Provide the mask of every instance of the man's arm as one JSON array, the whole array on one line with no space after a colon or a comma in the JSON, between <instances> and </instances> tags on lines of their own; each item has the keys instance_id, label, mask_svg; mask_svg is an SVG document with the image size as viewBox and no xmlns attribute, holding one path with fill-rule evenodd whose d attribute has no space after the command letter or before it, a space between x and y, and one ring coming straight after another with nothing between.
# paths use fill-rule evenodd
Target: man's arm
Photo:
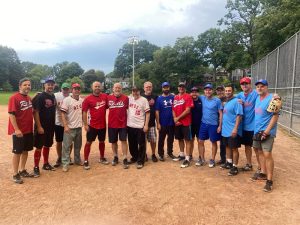
<instances>
[{"instance_id":1,"label":"man's arm","mask_svg":"<svg viewBox=\"0 0 300 225\"><path fill-rule=\"evenodd\" d=\"M191 108L189 107L187 107L177 118L174 111L173 112L173 116L175 124L176 123L181 119L188 115L191 111Z\"/></svg>"},{"instance_id":2,"label":"man's arm","mask_svg":"<svg viewBox=\"0 0 300 225\"><path fill-rule=\"evenodd\" d=\"M157 109L155 112L155 116L156 120L157 130L160 130L161 128L160 121L159 123L160 119L159 112Z\"/></svg>"},{"instance_id":3,"label":"man's arm","mask_svg":"<svg viewBox=\"0 0 300 225\"><path fill-rule=\"evenodd\" d=\"M70 130L68 126L67 119L67 117L66 112L62 111L62 120L64 128L64 132L67 132L67 134Z\"/></svg>"},{"instance_id":4,"label":"man's arm","mask_svg":"<svg viewBox=\"0 0 300 225\"><path fill-rule=\"evenodd\" d=\"M22 137L23 135L17 124L15 115L13 113L9 113L9 117L12 125L15 131L16 136L18 137Z\"/></svg>"},{"instance_id":5,"label":"man's arm","mask_svg":"<svg viewBox=\"0 0 300 225\"><path fill-rule=\"evenodd\" d=\"M217 133L220 133L221 131L222 126L223 112L222 110L218 110L219 114L219 125L217 129Z\"/></svg>"},{"instance_id":6,"label":"man's arm","mask_svg":"<svg viewBox=\"0 0 300 225\"><path fill-rule=\"evenodd\" d=\"M145 114L145 122L143 130L145 133L148 132L148 125L150 117L150 111L147 111Z\"/></svg>"},{"instance_id":7,"label":"man's arm","mask_svg":"<svg viewBox=\"0 0 300 225\"><path fill-rule=\"evenodd\" d=\"M262 139L265 139L267 135L268 136L269 135L272 128L274 127L278 120L279 116L279 114L273 114L272 118L271 118L270 122L267 127L265 131L264 131L262 135Z\"/></svg>"},{"instance_id":8,"label":"man's arm","mask_svg":"<svg viewBox=\"0 0 300 225\"><path fill-rule=\"evenodd\" d=\"M237 115L235 125L232 131L231 135L232 137L236 137L238 132L238 128L240 123L242 119L242 116L241 115Z\"/></svg>"},{"instance_id":9,"label":"man's arm","mask_svg":"<svg viewBox=\"0 0 300 225\"><path fill-rule=\"evenodd\" d=\"M40 119L39 112L38 110L34 110L34 115L33 113L35 123L37 127L37 130L39 134L44 134L44 130L41 124Z\"/></svg>"},{"instance_id":10,"label":"man's arm","mask_svg":"<svg viewBox=\"0 0 300 225\"><path fill-rule=\"evenodd\" d=\"M87 120L88 122L87 117L87 112L86 111L82 111L82 117L85 130L88 131L89 129L88 124Z\"/></svg>"}]
</instances>

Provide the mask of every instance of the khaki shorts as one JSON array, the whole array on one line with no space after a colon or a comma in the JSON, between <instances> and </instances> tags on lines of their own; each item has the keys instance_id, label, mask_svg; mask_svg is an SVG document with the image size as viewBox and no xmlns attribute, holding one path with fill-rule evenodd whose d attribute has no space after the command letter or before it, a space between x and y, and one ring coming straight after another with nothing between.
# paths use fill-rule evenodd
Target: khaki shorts
<instances>
[{"instance_id":1,"label":"khaki shorts","mask_svg":"<svg viewBox=\"0 0 300 225\"><path fill-rule=\"evenodd\" d=\"M274 137L269 136L266 140L260 141L253 140L253 144L252 147L255 148L260 149L267 152L271 152L273 147L274 139Z\"/></svg>"}]
</instances>

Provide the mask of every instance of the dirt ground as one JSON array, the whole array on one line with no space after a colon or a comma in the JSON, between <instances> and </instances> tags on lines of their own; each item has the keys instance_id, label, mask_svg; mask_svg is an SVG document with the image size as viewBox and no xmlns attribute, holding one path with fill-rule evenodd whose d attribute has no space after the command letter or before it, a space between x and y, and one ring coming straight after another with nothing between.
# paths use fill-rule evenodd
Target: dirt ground
<instances>
[{"instance_id":1,"label":"dirt ground","mask_svg":"<svg viewBox=\"0 0 300 225\"><path fill-rule=\"evenodd\" d=\"M93 144L90 159L91 169L87 171L78 166L71 166L69 173L63 173L61 169L51 172L41 170L40 178L26 179L23 185L14 184L11 180L12 173L11 162L11 138L7 134L7 110L5 106L0 106L0 224L79 224L120 225L139 224L146 225L163 224L182 225L191 224L195 225L208 224L300 224L300 175L298 167L300 160L300 141L280 130L276 139L274 150L275 166L274 189L272 193L266 193L262 191L264 183L250 181L252 172L242 173L235 177L227 177L227 172L216 167L211 169L206 166L199 168L193 166L181 170L179 163L168 159L164 162L148 162L143 169L137 170L133 164L128 170L124 170L120 164L116 167L100 165L97 161L98 157L97 143ZM33 163L33 152L30 151L27 168L32 171ZM106 155L111 162L112 152L110 145L106 142ZM56 159L55 145L50 152L50 162L54 163ZM240 166L245 163L244 149L240 149ZM209 159L210 151L210 145L206 142L206 159ZM174 143L176 153L178 152L178 144ZM196 150L193 157L198 157Z\"/></svg>"}]
</instances>

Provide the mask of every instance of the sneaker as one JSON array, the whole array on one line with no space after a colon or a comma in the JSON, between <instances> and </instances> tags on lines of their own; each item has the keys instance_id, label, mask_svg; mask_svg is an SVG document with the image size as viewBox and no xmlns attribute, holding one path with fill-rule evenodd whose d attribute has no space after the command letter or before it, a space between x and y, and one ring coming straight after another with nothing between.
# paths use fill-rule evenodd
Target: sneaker
<instances>
[{"instance_id":1,"label":"sneaker","mask_svg":"<svg viewBox=\"0 0 300 225\"><path fill-rule=\"evenodd\" d=\"M144 165L140 163L137 164L137 169L139 169L143 168Z\"/></svg>"},{"instance_id":2,"label":"sneaker","mask_svg":"<svg viewBox=\"0 0 300 225\"><path fill-rule=\"evenodd\" d=\"M13 175L13 181L18 184L22 184L23 182L23 181L19 173L15 174L17 175Z\"/></svg>"},{"instance_id":3,"label":"sneaker","mask_svg":"<svg viewBox=\"0 0 300 225\"><path fill-rule=\"evenodd\" d=\"M220 168L223 169L231 169L233 167L232 163L226 162L226 163L221 165Z\"/></svg>"},{"instance_id":4,"label":"sneaker","mask_svg":"<svg viewBox=\"0 0 300 225\"><path fill-rule=\"evenodd\" d=\"M185 160L185 156L180 156L180 155L177 157L173 158L173 161L180 161Z\"/></svg>"},{"instance_id":5,"label":"sneaker","mask_svg":"<svg viewBox=\"0 0 300 225\"><path fill-rule=\"evenodd\" d=\"M190 161L185 159L181 165L181 168L185 168L189 166L190 165Z\"/></svg>"},{"instance_id":6,"label":"sneaker","mask_svg":"<svg viewBox=\"0 0 300 225\"><path fill-rule=\"evenodd\" d=\"M253 181L260 181L267 180L267 178L266 174L260 173L256 173L252 176L254 177L249 178Z\"/></svg>"},{"instance_id":7,"label":"sneaker","mask_svg":"<svg viewBox=\"0 0 300 225\"><path fill-rule=\"evenodd\" d=\"M234 166L233 166L228 173L228 176L234 176L238 174L238 168Z\"/></svg>"},{"instance_id":8,"label":"sneaker","mask_svg":"<svg viewBox=\"0 0 300 225\"><path fill-rule=\"evenodd\" d=\"M252 171L253 170L253 166L249 164L247 164L241 169L244 171Z\"/></svg>"},{"instance_id":9,"label":"sneaker","mask_svg":"<svg viewBox=\"0 0 300 225\"><path fill-rule=\"evenodd\" d=\"M128 162L128 164L133 164L137 162L135 159L131 158Z\"/></svg>"},{"instance_id":10,"label":"sneaker","mask_svg":"<svg viewBox=\"0 0 300 225\"><path fill-rule=\"evenodd\" d=\"M223 160L219 160L216 164L218 165L222 165L226 163L227 162Z\"/></svg>"},{"instance_id":11,"label":"sneaker","mask_svg":"<svg viewBox=\"0 0 300 225\"><path fill-rule=\"evenodd\" d=\"M63 166L62 171L64 172L68 172L69 168L68 170L68 166Z\"/></svg>"},{"instance_id":12,"label":"sneaker","mask_svg":"<svg viewBox=\"0 0 300 225\"><path fill-rule=\"evenodd\" d=\"M118 163L118 158L119 157L115 156L112 162L112 166L116 166Z\"/></svg>"},{"instance_id":13,"label":"sneaker","mask_svg":"<svg viewBox=\"0 0 300 225\"><path fill-rule=\"evenodd\" d=\"M30 173L29 174L25 168L24 170L19 172L20 176L26 178L30 178L34 177L34 174Z\"/></svg>"},{"instance_id":14,"label":"sneaker","mask_svg":"<svg viewBox=\"0 0 300 225\"><path fill-rule=\"evenodd\" d=\"M51 165L48 163L47 163L43 165L42 169L44 170L55 171L55 168Z\"/></svg>"},{"instance_id":15,"label":"sneaker","mask_svg":"<svg viewBox=\"0 0 300 225\"><path fill-rule=\"evenodd\" d=\"M211 159L210 158L209 164L209 168L211 168L215 167L215 161Z\"/></svg>"},{"instance_id":16,"label":"sneaker","mask_svg":"<svg viewBox=\"0 0 300 225\"><path fill-rule=\"evenodd\" d=\"M84 161L84 162L83 166L85 170L89 170L90 169L89 162L88 161Z\"/></svg>"},{"instance_id":17,"label":"sneaker","mask_svg":"<svg viewBox=\"0 0 300 225\"><path fill-rule=\"evenodd\" d=\"M172 154L174 153L168 153L168 158L169 156L172 160L176 158L177 157Z\"/></svg>"},{"instance_id":18,"label":"sneaker","mask_svg":"<svg viewBox=\"0 0 300 225\"><path fill-rule=\"evenodd\" d=\"M267 192L271 192L272 191L273 181L271 180L267 180L265 185L263 189L263 191Z\"/></svg>"},{"instance_id":19,"label":"sneaker","mask_svg":"<svg viewBox=\"0 0 300 225\"><path fill-rule=\"evenodd\" d=\"M148 157L146 153L145 156L145 162L148 162Z\"/></svg>"},{"instance_id":20,"label":"sneaker","mask_svg":"<svg viewBox=\"0 0 300 225\"><path fill-rule=\"evenodd\" d=\"M204 165L204 161L200 158L196 161L195 165L198 166L203 166Z\"/></svg>"},{"instance_id":21,"label":"sneaker","mask_svg":"<svg viewBox=\"0 0 300 225\"><path fill-rule=\"evenodd\" d=\"M164 156L163 155L159 155L158 159L161 161L165 161Z\"/></svg>"},{"instance_id":22,"label":"sneaker","mask_svg":"<svg viewBox=\"0 0 300 225\"><path fill-rule=\"evenodd\" d=\"M193 161L193 156L192 155L188 156L190 157L190 161Z\"/></svg>"},{"instance_id":23,"label":"sneaker","mask_svg":"<svg viewBox=\"0 0 300 225\"><path fill-rule=\"evenodd\" d=\"M40 176L40 172L39 167L34 167L33 173L35 178L39 177Z\"/></svg>"},{"instance_id":24,"label":"sneaker","mask_svg":"<svg viewBox=\"0 0 300 225\"><path fill-rule=\"evenodd\" d=\"M158 160L155 154L153 154L151 158L153 162L158 162Z\"/></svg>"},{"instance_id":25,"label":"sneaker","mask_svg":"<svg viewBox=\"0 0 300 225\"><path fill-rule=\"evenodd\" d=\"M74 161L73 163L71 156L70 159L69 165L74 165Z\"/></svg>"},{"instance_id":26,"label":"sneaker","mask_svg":"<svg viewBox=\"0 0 300 225\"><path fill-rule=\"evenodd\" d=\"M123 167L124 169L128 169L129 168L129 164L127 159L126 157L123 161Z\"/></svg>"},{"instance_id":27,"label":"sneaker","mask_svg":"<svg viewBox=\"0 0 300 225\"><path fill-rule=\"evenodd\" d=\"M54 167L57 168L61 166L61 159L57 159L56 163L55 163Z\"/></svg>"},{"instance_id":28,"label":"sneaker","mask_svg":"<svg viewBox=\"0 0 300 225\"><path fill-rule=\"evenodd\" d=\"M104 158L100 158L99 161L99 163L106 165L110 164L109 163L106 158L102 157Z\"/></svg>"}]
</instances>

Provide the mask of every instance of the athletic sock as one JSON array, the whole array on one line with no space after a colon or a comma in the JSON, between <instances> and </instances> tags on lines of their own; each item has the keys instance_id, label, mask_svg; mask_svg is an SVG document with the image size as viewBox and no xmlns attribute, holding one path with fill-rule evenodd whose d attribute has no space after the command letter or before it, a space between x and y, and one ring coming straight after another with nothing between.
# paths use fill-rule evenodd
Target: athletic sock
<instances>
[{"instance_id":1,"label":"athletic sock","mask_svg":"<svg viewBox=\"0 0 300 225\"><path fill-rule=\"evenodd\" d=\"M90 143L86 143L84 149L84 161L88 161L89 156L90 152L91 144Z\"/></svg>"},{"instance_id":2,"label":"athletic sock","mask_svg":"<svg viewBox=\"0 0 300 225\"><path fill-rule=\"evenodd\" d=\"M237 167L237 165L235 164L233 164L233 167Z\"/></svg>"},{"instance_id":3,"label":"athletic sock","mask_svg":"<svg viewBox=\"0 0 300 225\"><path fill-rule=\"evenodd\" d=\"M180 152L179 155L182 157L184 157L184 152Z\"/></svg>"},{"instance_id":4,"label":"athletic sock","mask_svg":"<svg viewBox=\"0 0 300 225\"><path fill-rule=\"evenodd\" d=\"M49 149L50 151L49 147L43 147L43 152L44 164L48 164L49 162L48 163L49 155Z\"/></svg>"},{"instance_id":5,"label":"athletic sock","mask_svg":"<svg viewBox=\"0 0 300 225\"><path fill-rule=\"evenodd\" d=\"M227 159L228 164L229 163L232 163L232 159Z\"/></svg>"},{"instance_id":6,"label":"athletic sock","mask_svg":"<svg viewBox=\"0 0 300 225\"><path fill-rule=\"evenodd\" d=\"M190 161L190 156L185 156L185 159L189 161Z\"/></svg>"},{"instance_id":7,"label":"athletic sock","mask_svg":"<svg viewBox=\"0 0 300 225\"><path fill-rule=\"evenodd\" d=\"M35 150L34 155L34 165L35 167L39 167L39 163L41 156L41 151L39 151Z\"/></svg>"},{"instance_id":8,"label":"athletic sock","mask_svg":"<svg viewBox=\"0 0 300 225\"><path fill-rule=\"evenodd\" d=\"M105 144L104 142L99 142L99 148L100 154L100 158L104 158Z\"/></svg>"}]
</instances>

